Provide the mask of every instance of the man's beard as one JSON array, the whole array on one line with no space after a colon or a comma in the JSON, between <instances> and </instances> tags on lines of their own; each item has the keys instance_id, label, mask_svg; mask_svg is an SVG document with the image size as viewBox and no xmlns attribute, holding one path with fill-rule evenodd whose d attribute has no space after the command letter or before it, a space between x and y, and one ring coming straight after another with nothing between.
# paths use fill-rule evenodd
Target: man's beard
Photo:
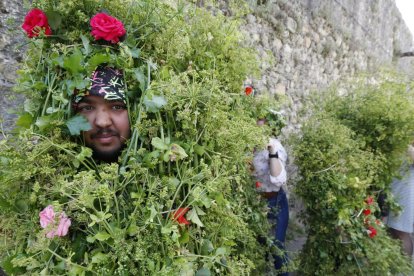
<instances>
[{"instance_id":1,"label":"man's beard","mask_svg":"<svg viewBox=\"0 0 414 276\"><path fill-rule=\"evenodd\" d=\"M94 160L98 160L109 163L116 162L118 161L118 157L121 155L122 151L125 147L125 144L123 144L120 148L109 151L102 151L97 149L93 146L88 146L93 150L93 154L92 156Z\"/></svg>"}]
</instances>

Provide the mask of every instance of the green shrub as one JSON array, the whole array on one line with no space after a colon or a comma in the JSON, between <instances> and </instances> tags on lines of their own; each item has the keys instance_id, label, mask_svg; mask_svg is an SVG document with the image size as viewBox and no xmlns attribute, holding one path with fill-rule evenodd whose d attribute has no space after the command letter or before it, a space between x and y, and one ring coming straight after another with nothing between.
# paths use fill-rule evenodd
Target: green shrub
<instances>
[{"instance_id":1,"label":"green shrub","mask_svg":"<svg viewBox=\"0 0 414 276\"><path fill-rule=\"evenodd\" d=\"M334 88L315 100L311 105L312 114L303 126L300 134L293 139L295 161L300 171L296 191L304 201L306 209L304 216L308 231L308 238L300 257L300 271L306 275L383 275L409 272L411 268L409 257L402 256L399 242L390 238L380 218L378 204L374 201L382 190L388 191L392 177L396 177L404 160L403 156L413 136L414 104L411 91L407 90L407 84L397 81L390 81L372 85L357 85L346 95L340 96Z\"/></svg>"}]
</instances>

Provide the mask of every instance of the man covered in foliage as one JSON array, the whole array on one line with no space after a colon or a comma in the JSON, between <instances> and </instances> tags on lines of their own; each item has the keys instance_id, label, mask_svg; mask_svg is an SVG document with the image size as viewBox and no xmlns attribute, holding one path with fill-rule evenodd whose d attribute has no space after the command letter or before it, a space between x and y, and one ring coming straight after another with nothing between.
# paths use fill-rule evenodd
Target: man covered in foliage
<instances>
[{"instance_id":1,"label":"man covered in foliage","mask_svg":"<svg viewBox=\"0 0 414 276\"><path fill-rule=\"evenodd\" d=\"M25 94L27 100L18 121L16 135L0 144L0 263L6 273L13 275L43 274L48 275L192 275L229 274L234 275L261 274L265 269L264 257L267 249L260 245L255 238L265 220L257 203L250 200L255 194L246 165L250 157L246 155L260 139L253 117L245 112L254 104L250 99L243 98L241 87L244 78L258 68L252 50L241 45L236 22L231 19L196 7L192 3L154 0L75 0L69 1L47 0L33 0L24 25L29 45L15 90ZM83 138L84 144L72 142L77 135Z\"/></svg>"}]
</instances>

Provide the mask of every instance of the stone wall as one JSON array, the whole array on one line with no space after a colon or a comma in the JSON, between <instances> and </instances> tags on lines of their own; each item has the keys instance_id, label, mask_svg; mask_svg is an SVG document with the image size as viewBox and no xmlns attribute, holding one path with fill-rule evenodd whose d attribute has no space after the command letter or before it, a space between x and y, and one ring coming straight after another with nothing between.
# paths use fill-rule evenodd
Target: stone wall
<instances>
[{"instance_id":1,"label":"stone wall","mask_svg":"<svg viewBox=\"0 0 414 276\"><path fill-rule=\"evenodd\" d=\"M260 80L251 80L254 87L261 93L269 93L276 96L285 95L287 99L285 110L289 123L288 131L300 124L296 113L311 90L322 90L339 79L352 76L359 72L374 70L384 66L396 68L400 66L406 72L413 72L412 63L412 58L398 58L399 53L411 50L413 43L412 36L402 19L394 0L296 0L290 1L284 0L270 1L251 2L254 12L248 15L244 30L252 46L258 49L262 61L261 66L263 74Z\"/></svg>"},{"instance_id":2,"label":"stone wall","mask_svg":"<svg viewBox=\"0 0 414 276\"><path fill-rule=\"evenodd\" d=\"M9 131L13 126L16 116L12 114L13 110L18 104L22 102L22 99L13 95L12 90L13 85L16 78L16 71L18 68L18 64L22 59L22 55L24 47L23 42L23 34L20 30L15 28L15 23L22 20L21 18L24 17L22 1L20 0L0 0L0 130ZM1 131L0 133L0 139L2 138Z\"/></svg>"}]
</instances>

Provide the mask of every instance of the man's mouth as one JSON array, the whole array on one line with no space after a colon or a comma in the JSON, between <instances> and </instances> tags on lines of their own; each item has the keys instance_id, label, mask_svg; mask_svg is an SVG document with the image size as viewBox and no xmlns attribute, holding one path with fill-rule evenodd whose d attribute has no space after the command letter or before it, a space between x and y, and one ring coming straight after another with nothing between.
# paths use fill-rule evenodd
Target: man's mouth
<instances>
[{"instance_id":1,"label":"man's mouth","mask_svg":"<svg viewBox=\"0 0 414 276\"><path fill-rule=\"evenodd\" d=\"M117 133L113 131L97 131L96 133L91 135L91 138L103 144L107 144L112 142L115 138L119 136L118 133Z\"/></svg>"}]
</instances>

